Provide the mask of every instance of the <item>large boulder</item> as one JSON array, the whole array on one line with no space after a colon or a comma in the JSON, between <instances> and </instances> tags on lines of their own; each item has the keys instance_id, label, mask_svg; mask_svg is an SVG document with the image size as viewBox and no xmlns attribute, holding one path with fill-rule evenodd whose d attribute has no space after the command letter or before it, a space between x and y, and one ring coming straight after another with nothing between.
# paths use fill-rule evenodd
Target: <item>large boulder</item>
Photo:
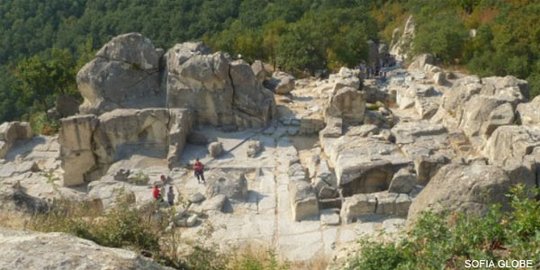
<instances>
[{"instance_id":1,"label":"large boulder","mask_svg":"<svg viewBox=\"0 0 540 270\"><path fill-rule=\"evenodd\" d=\"M490 163L502 166L515 163L523 163L526 156L529 155L533 155L539 151L540 151L540 128L536 127L522 126L502 126L494 131L492 135L486 143L483 150L484 155L488 158Z\"/></svg>"},{"instance_id":2,"label":"large boulder","mask_svg":"<svg viewBox=\"0 0 540 270\"><path fill-rule=\"evenodd\" d=\"M410 207L408 219L412 221L416 220L422 211L430 210L435 212L448 211L454 211L463 212L469 214L485 214L491 204L508 202L506 195L509 191L510 187L520 181L519 179L510 179L506 173L498 167L491 165L474 164L470 165L450 164L441 168L437 173L415 199Z\"/></svg>"},{"instance_id":3,"label":"large boulder","mask_svg":"<svg viewBox=\"0 0 540 270\"><path fill-rule=\"evenodd\" d=\"M275 113L275 107L273 93L269 90L263 87L261 83L259 83L249 64L242 60L238 60L230 63L230 75L232 82L234 91L233 102L235 109L242 113L253 117L252 121L258 123L251 123L247 125L248 127L253 126L263 126ZM238 118L237 123L241 122L241 117Z\"/></svg>"},{"instance_id":4,"label":"large boulder","mask_svg":"<svg viewBox=\"0 0 540 270\"><path fill-rule=\"evenodd\" d=\"M168 51L165 56L167 65L166 83L167 93L167 106L171 108L188 108L194 112L196 122L200 124L225 125L233 124L232 103L233 105L233 88L230 77L230 61L225 54L220 52L211 54L209 49L200 43L184 43L176 45Z\"/></svg>"},{"instance_id":5,"label":"large boulder","mask_svg":"<svg viewBox=\"0 0 540 270\"><path fill-rule=\"evenodd\" d=\"M93 115L79 115L60 120L62 125L59 138L63 173L64 185L71 186L82 184L86 181L94 180L102 176L111 164L119 160L128 158L134 154L140 154L168 159L169 166L175 166L183 150L187 137L190 132L192 120L190 112L184 109L164 109L155 108L142 110L130 109L120 109L105 113L97 117Z\"/></svg>"},{"instance_id":6,"label":"large boulder","mask_svg":"<svg viewBox=\"0 0 540 270\"><path fill-rule=\"evenodd\" d=\"M130 33L115 37L100 49L93 60L85 65L77 74L77 84L84 101L79 109L82 114L91 113L98 114L120 108L164 107L165 103L165 94L160 89L159 61L160 55L150 40L138 33Z\"/></svg>"},{"instance_id":7,"label":"large boulder","mask_svg":"<svg viewBox=\"0 0 540 270\"><path fill-rule=\"evenodd\" d=\"M70 117L61 120L61 128L59 134L60 151L61 165L64 171L63 178L63 184L66 186L76 186L84 183L88 172L95 167L96 162L92 146L93 136L98 120L95 115L78 115Z\"/></svg>"},{"instance_id":8,"label":"large boulder","mask_svg":"<svg viewBox=\"0 0 540 270\"><path fill-rule=\"evenodd\" d=\"M392 179L393 173L403 166L412 162L411 160L405 157L397 145L372 138L342 136L340 139L326 138L322 138L321 143L325 153L329 157L330 165L334 167L338 186L343 188L344 195L350 195L358 193L367 193L387 190Z\"/></svg>"},{"instance_id":9,"label":"large boulder","mask_svg":"<svg viewBox=\"0 0 540 270\"><path fill-rule=\"evenodd\" d=\"M314 190L312 186L307 182L303 181L290 181L288 187L290 195L290 200L292 211L292 218L296 221L300 221L310 217L318 216L319 212L318 201Z\"/></svg>"},{"instance_id":10,"label":"large boulder","mask_svg":"<svg viewBox=\"0 0 540 270\"><path fill-rule=\"evenodd\" d=\"M160 156L166 156L168 148L168 133L169 114L167 109L146 109L142 110L124 109L121 109L103 114L99 117L99 123L93 136L94 144L94 152L100 164L111 164L116 161L126 158L137 152L145 152Z\"/></svg>"},{"instance_id":11,"label":"large boulder","mask_svg":"<svg viewBox=\"0 0 540 270\"><path fill-rule=\"evenodd\" d=\"M390 54L394 56L397 60L402 61L408 60L409 55L412 51L413 42L415 35L415 28L416 24L415 23L412 14L407 20L402 32L401 33L399 28L395 29L392 36L392 41L390 47Z\"/></svg>"},{"instance_id":12,"label":"large boulder","mask_svg":"<svg viewBox=\"0 0 540 270\"><path fill-rule=\"evenodd\" d=\"M355 222L359 217L367 215L374 214L376 210L377 204L377 200L375 196L371 194L357 194L350 197L345 198L341 210L341 217L344 223L348 223Z\"/></svg>"},{"instance_id":13,"label":"large boulder","mask_svg":"<svg viewBox=\"0 0 540 270\"><path fill-rule=\"evenodd\" d=\"M0 159L4 158L15 142L19 140L26 140L32 138L33 134L29 123L25 122L20 122L16 121L14 122L5 122L0 125Z\"/></svg>"},{"instance_id":14,"label":"large boulder","mask_svg":"<svg viewBox=\"0 0 540 270\"><path fill-rule=\"evenodd\" d=\"M145 269L152 270L171 269L171 268L163 266L132 251L115 248L103 247L91 241L82 239L65 233L41 233L24 231L17 231L5 229L0 229L0 252L2 255L0 258L0 269L117 269Z\"/></svg>"},{"instance_id":15,"label":"large boulder","mask_svg":"<svg viewBox=\"0 0 540 270\"><path fill-rule=\"evenodd\" d=\"M235 125L241 127L262 127L273 117L275 106L272 93L261 85L250 66L242 60L232 62L228 55L221 52L211 53L210 49L199 42L186 42L188 43L177 44L166 53L165 57L166 61L165 82L167 94L167 107L172 108L187 108L193 111L195 123L202 124L210 124L216 126L226 126Z\"/></svg>"},{"instance_id":16,"label":"large boulder","mask_svg":"<svg viewBox=\"0 0 540 270\"><path fill-rule=\"evenodd\" d=\"M414 188L415 187L417 182L416 175L412 173L406 168L402 168L395 174L394 174L388 189L388 192L397 193L403 193L407 194L411 192Z\"/></svg>"},{"instance_id":17,"label":"large boulder","mask_svg":"<svg viewBox=\"0 0 540 270\"><path fill-rule=\"evenodd\" d=\"M207 197L210 198L215 196L219 194L224 195L228 198L234 200L241 201L245 201L248 197L248 184L244 172L240 171L233 171L213 170L207 173Z\"/></svg>"},{"instance_id":18,"label":"large boulder","mask_svg":"<svg viewBox=\"0 0 540 270\"><path fill-rule=\"evenodd\" d=\"M519 119L522 125L535 126L536 124L536 126L540 125L540 96L536 96L531 102L526 103L522 103L517 106L517 114L519 115Z\"/></svg>"},{"instance_id":19,"label":"large boulder","mask_svg":"<svg viewBox=\"0 0 540 270\"><path fill-rule=\"evenodd\" d=\"M351 87L342 87L337 84L334 88L333 93L330 97L328 102L328 106L325 112L326 118L330 117L334 117L341 118L345 122L351 124L359 124L363 121L366 104L363 92L360 91Z\"/></svg>"},{"instance_id":20,"label":"large boulder","mask_svg":"<svg viewBox=\"0 0 540 270\"><path fill-rule=\"evenodd\" d=\"M267 86L277 94L283 95L289 93L294 89L295 85L295 78L291 75L281 71L278 71L273 74L271 79L264 84Z\"/></svg>"}]
</instances>

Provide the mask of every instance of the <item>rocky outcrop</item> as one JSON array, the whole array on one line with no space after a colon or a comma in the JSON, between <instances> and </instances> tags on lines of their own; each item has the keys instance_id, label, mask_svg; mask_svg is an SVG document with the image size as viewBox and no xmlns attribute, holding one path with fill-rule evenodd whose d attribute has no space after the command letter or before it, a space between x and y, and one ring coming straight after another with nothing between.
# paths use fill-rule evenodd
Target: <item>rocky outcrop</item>
<instances>
[{"instance_id":1,"label":"rocky outcrop","mask_svg":"<svg viewBox=\"0 0 540 270\"><path fill-rule=\"evenodd\" d=\"M537 158L540 162L540 128L527 126L502 126L495 130L486 143L483 150L484 154L488 159L491 164L495 164L500 166L504 166L518 163L523 164L528 157L533 158Z\"/></svg>"},{"instance_id":2,"label":"rocky outcrop","mask_svg":"<svg viewBox=\"0 0 540 270\"><path fill-rule=\"evenodd\" d=\"M388 189L388 192L397 193L403 193L407 194L411 192L416 185L417 182L416 175L412 173L406 168L402 168L395 174L394 174Z\"/></svg>"},{"instance_id":3,"label":"rocky outcrop","mask_svg":"<svg viewBox=\"0 0 540 270\"><path fill-rule=\"evenodd\" d=\"M0 268L5 269L56 269L60 268L69 269L145 269L153 270L170 269L148 259L143 257L132 251L125 250L100 246L93 242L88 240L84 240L64 233L41 233L16 231L5 229L0 229L0 251L2 255L0 258Z\"/></svg>"},{"instance_id":4,"label":"rocky outcrop","mask_svg":"<svg viewBox=\"0 0 540 270\"><path fill-rule=\"evenodd\" d=\"M229 199L240 201L245 201L248 196L248 187L247 180L244 173L240 171L234 171L212 170L207 175L207 197L211 198L219 194L224 195Z\"/></svg>"},{"instance_id":5,"label":"rocky outcrop","mask_svg":"<svg viewBox=\"0 0 540 270\"><path fill-rule=\"evenodd\" d=\"M443 111L442 123L451 128L459 128L468 136L474 146L478 148L485 142L498 127L513 124L515 120L515 109L519 103L524 102L529 95L527 82L511 76L501 77L489 77L480 79L474 76L467 76L456 81L453 87L444 93L439 111Z\"/></svg>"},{"instance_id":6,"label":"rocky outcrop","mask_svg":"<svg viewBox=\"0 0 540 270\"><path fill-rule=\"evenodd\" d=\"M329 117L340 118L344 122L353 125L362 123L364 118L365 106L365 101L364 97L363 92L353 88L349 87L340 87L336 85L333 93L329 100L328 107L325 114L327 118Z\"/></svg>"},{"instance_id":7,"label":"rocky outcrop","mask_svg":"<svg viewBox=\"0 0 540 270\"><path fill-rule=\"evenodd\" d=\"M318 201L316 195L312 186L308 182L302 181L296 181L292 180L289 184L288 187L290 195L290 200L292 212L292 218L296 221L300 221L310 217L316 217L319 213Z\"/></svg>"},{"instance_id":8,"label":"rocky outcrop","mask_svg":"<svg viewBox=\"0 0 540 270\"><path fill-rule=\"evenodd\" d=\"M132 108L163 107L165 103L165 94L160 88L159 61L160 51L156 49L150 40L137 33L130 33L115 37L101 48L97 53L95 59L85 65L77 74L77 84L84 101L79 109L82 114L92 113L99 114L119 108Z\"/></svg>"},{"instance_id":9,"label":"rocky outcrop","mask_svg":"<svg viewBox=\"0 0 540 270\"><path fill-rule=\"evenodd\" d=\"M61 129L59 135L59 142L61 146L60 153L62 163L61 165L64 171L63 180L65 186L74 186L83 184L87 175L96 165L96 160L93 151L92 142L95 129L98 123L98 118L94 115L81 115L62 119L61 122Z\"/></svg>"},{"instance_id":10,"label":"rocky outcrop","mask_svg":"<svg viewBox=\"0 0 540 270\"><path fill-rule=\"evenodd\" d=\"M536 126L540 125L540 96L537 96L531 101L527 103L522 103L517 106L517 114L519 115L519 119L522 125L532 126Z\"/></svg>"},{"instance_id":11,"label":"rocky outcrop","mask_svg":"<svg viewBox=\"0 0 540 270\"><path fill-rule=\"evenodd\" d=\"M457 211L472 214L484 214L492 203L503 203L507 202L506 194L508 193L511 186L519 182L519 179L510 179L504 171L496 166L476 164L468 165L450 164L441 168L437 173L415 199L412 204L409 211L408 219L412 221L416 220L421 211L430 210L435 212L448 211Z\"/></svg>"},{"instance_id":12,"label":"rocky outcrop","mask_svg":"<svg viewBox=\"0 0 540 270\"><path fill-rule=\"evenodd\" d=\"M64 171L64 185L69 186L78 185L101 176L113 162L126 158L136 153L159 157L167 157L169 165L173 166L182 152L187 137L191 129L191 115L187 110L175 109L145 109L141 110L129 109L121 109L109 112L98 117L91 115L74 116L62 120L62 127L60 133L62 167ZM90 174L95 171L95 175Z\"/></svg>"},{"instance_id":13,"label":"rocky outcrop","mask_svg":"<svg viewBox=\"0 0 540 270\"><path fill-rule=\"evenodd\" d=\"M272 74L272 78L269 80L265 82L265 85L270 88L269 89L274 91L277 94L283 95L288 94L294 89L295 85L295 78L291 75L281 71L277 71Z\"/></svg>"},{"instance_id":14,"label":"rocky outcrop","mask_svg":"<svg viewBox=\"0 0 540 270\"><path fill-rule=\"evenodd\" d=\"M0 159L4 158L15 142L19 140L25 140L30 139L33 135L30 125L26 122L19 122L5 122L0 125Z\"/></svg>"},{"instance_id":15,"label":"rocky outcrop","mask_svg":"<svg viewBox=\"0 0 540 270\"><path fill-rule=\"evenodd\" d=\"M321 137L321 144L326 154L329 158L330 164L334 168L338 186L343 188L344 195L350 195L358 193L367 193L387 190L393 175L399 168L412 162L412 161L404 156L399 148L394 144L376 139L353 136L343 136L338 139Z\"/></svg>"},{"instance_id":16,"label":"rocky outcrop","mask_svg":"<svg viewBox=\"0 0 540 270\"><path fill-rule=\"evenodd\" d=\"M415 33L415 23L411 15L407 20L403 30L401 31L397 27L394 31L392 37L392 42L390 46L390 54L394 56L398 61L404 61L408 59L408 54L412 51L413 41Z\"/></svg>"},{"instance_id":17,"label":"rocky outcrop","mask_svg":"<svg viewBox=\"0 0 540 270\"><path fill-rule=\"evenodd\" d=\"M211 53L209 49L200 43L187 42L189 43L178 44L169 50L165 56L167 65L166 75L167 107L172 108L187 108L194 112L194 121L199 124L210 124L216 126L236 125L240 127L261 127L273 116L275 108L272 94L259 83L250 66L242 60L233 62L222 52Z\"/></svg>"}]
</instances>

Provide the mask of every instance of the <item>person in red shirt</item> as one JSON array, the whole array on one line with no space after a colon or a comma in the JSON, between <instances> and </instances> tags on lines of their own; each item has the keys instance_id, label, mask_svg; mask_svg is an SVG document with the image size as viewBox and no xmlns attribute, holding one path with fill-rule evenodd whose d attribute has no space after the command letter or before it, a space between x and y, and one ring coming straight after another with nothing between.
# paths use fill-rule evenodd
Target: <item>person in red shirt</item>
<instances>
[{"instance_id":1,"label":"person in red shirt","mask_svg":"<svg viewBox=\"0 0 540 270\"><path fill-rule=\"evenodd\" d=\"M153 188L152 193L154 200L156 200L157 201L161 199L161 193L159 188L157 184L155 184Z\"/></svg>"},{"instance_id":2,"label":"person in red shirt","mask_svg":"<svg viewBox=\"0 0 540 270\"><path fill-rule=\"evenodd\" d=\"M204 174L204 165L200 162L198 158L197 157L196 161L193 166L194 172L196 177L198 181L200 184L202 179L202 183L205 183Z\"/></svg>"}]
</instances>

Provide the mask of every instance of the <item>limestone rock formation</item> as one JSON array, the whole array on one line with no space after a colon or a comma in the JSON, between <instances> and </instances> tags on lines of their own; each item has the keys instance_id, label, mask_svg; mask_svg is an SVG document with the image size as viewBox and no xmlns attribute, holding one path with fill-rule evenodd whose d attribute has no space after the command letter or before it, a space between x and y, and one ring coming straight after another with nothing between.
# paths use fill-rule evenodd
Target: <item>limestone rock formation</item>
<instances>
[{"instance_id":1,"label":"limestone rock formation","mask_svg":"<svg viewBox=\"0 0 540 270\"><path fill-rule=\"evenodd\" d=\"M504 166L516 163L524 163L527 157L529 157L540 160L540 127L520 126L502 126L494 131L492 135L486 143L484 147L484 154L489 160L490 164Z\"/></svg>"},{"instance_id":2,"label":"limestone rock formation","mask_svg":"<svg viewBox=\"0 0 540 270\"><path fill-rule=\"evenodd\" d=\"M63 233L46 233L26 232L4 229L0 229L0 251L2 255L0 258L0 268L5 269L56 269L60 268L71 269L143 269L155 270L166 269L172 269L160 265L131 251L100 246L91 241L82 239Z\"/></svg>"},{"instance_id":3,"label":"limestone rock formation","mask_svg":"<svg viewBox=\"0 0 540 270\"><path fill-rule=\"evenodd\" d=\"M281 71L277 71L272 74L272 78L267 82L266 83L267 86L277 94L283 95L289 93L294 89L295 85L295 78L291 75Z\"/></svg>"},{"instance_id":4,"label":"limestone rock formation","mask_svg":"<svg viewBox=\"0 0 540 270\"><path fill-rule=\"evenodd\" d=\"M408 218L410 221L414 221L422 211L427 210L438 212L445 210L452 211L458 211L471 214L484 214L492 203L503 203L508 201L504 194L508 193L511 186L519 182L519 179L510 179L504 171L496 166L476 164L468 165L450 164L441 168L437 173L415 199L410 207Z\"/></svg>"},{"instance_id":5,"label":"limestone rock formation","mask_svg":"<svg viewBox=\"0 0 540 270\"><path fill-rule=\"evenodd\" d=\"M216 126L236 125L242 127L261 127L273 116L275 108L272 93L265 89L257 80L250 66L245 61L237 61L233 62L223 53L219 52L211 54L209 49L200 43L189 42L176 45L168 51L165 56L167 64L166 75L167 106L171 108L186 108L193 111L196 124L210 124Z\"/></svg>"},{"instance_id":6,"label":"limestone rock formation","mask_svg":"<svg viewBox=\"0 0 540 270\"><path fill-rule=\"evenodd\" d=\"M404 156L399 148L394 144L371 138L342 136L338 139L330 138L322 138L321 143L325 153L329 156L329 160L335 171L338 186L344 188L345 195L350 195L358 193L367 193L387 190L395 171L405 164L410 164L411 160Z\"/></svg>"},{"instance_id":7,"label":"limestone rock formation","mask_svg":"<svg viewBox=\"0 0 540 270\"><path fill-rule=\"evenodd\" d=\"M315 193L312 187L308 182L302 181L294 181L294 180L289 183L288 187L290 194L290 201L292 209L292 217L294 221L300 221L310 217L318 216L319 212L318 201Z\"/></svg>"},{"instance_id":8,"label":"limestone rock formation","mask_svg":"<svg viewBox=\"0 0 540 270\"><path fill-rule=\"evenodd\" d=\"M96 127L98 123L96 116L92 115L82 115L61 119L61 127L59 138L60 146L61 144L60 152L62 163L62 167L64 170L63 180L65 186L73 186L83 184L87 173L96 166L96 162L92 146L92 138Z\"/></svg>"},{"instance_id":9,"label":"limestone rock formation","mask_svg":"<svg viewBox=\"0 0 540 270\"><path fill-rule=\"evenodd\" d=\"M129 109L118 109L98 116L90 115L73 116L62 120L62 126L60 134L61 153L62 167L64 171L64 185L69 186L82 184L86 180L91 180L102 175L112 163L137 153L159 157L166 157L170 163L175 162L184 147L186 139L191 129L191 116L188 111L179 109L145 109L141 110ZM89 175L95 171L98 175Z\"/></svg>"},{"instance_id":10,"label":"limestone rock formation","mask_svg":"<svg viewBox=\"0 0 540 270\"><path fill-rule=\"evenodd\" d=\"M404 61L408 59L408 55L412 50L412 43L414 38L415 32L415 23L413 17L409 15L403 30L400 34L400 29L396 28L393 33L392 38L392 42L390 46L390 54L396 57L396 59L400 61Z\"/></svg>"},{"instance_id":11,"label":"limestone rock formation","mask_svg":"<svg viewBox=\"0 0 540 270\"><path fill-rule=\"evenodd\" d=\"M388 192L397 193L403 193L407 194L411 192L415 186L417 182L416 175L411 173L410 172L407 168L402 168L395 174L394 174L388 189Z\"/></svg>"},{"instance_id":12,"label":"limestone rock formation","mask_svg":"<svg viewBox=\"0 0 540 270\"><path fill-rule=\"evenodd\" d=\"M355 222L357 218L366 215L375 213L377 203L376 196L369 194L356 194L356 195L349 197L345 199L341 211L341 215L343 222L348 223Z\"/></svg>"},{"instance_id":13,"label":"limestone rock formation","mask_svg":"<svg viewBox=\"0 0 540 270\"><path fill-rule=\"evenodd\" d=\"M212 170L207 175L207 189L206 193L208 198L214 197L219 194L224 195L229 199L240 201L245 201L248 196L248 185L247 180L244 173L240 171L234 171Z\"/></svg>"},{"instance_id":14,"label":"limestone rock formation","mask_svg":"<svg viewBox=\"0 0 540 270\"><path fill-rule=\"evenodd\" d=\"M82 114L92 113L98 114L120 108L164 107L165 103L165 94L160 88L159 61L160 55L150 40L137 33L130 33L118 36L114 38L100 49L93 60L85 65L77 74L77 84L84 101L79 109Z\"/></svg>"},{"instance_id":15,"label":"limestone rock formation","mask_svg":"<svg viewBox=\"0 0 540 270\"><path fill-rule=\"evenodd\" d=\"M364 118L365 106L365 101L363 93L353 88L349 87L340 88L337 84L334 89L334 93L330 98L327 110L326 111L326 115L332 117L341 118L345 122L351 124L358 124L362 122Z\"/></svg>"},{"instance_id":16,"label":"limestone rock formation","mask_svg":"<svg viewBox=\"0 0 540 270\"><path fill-rule=\"evenodd\" d=\"M8 152L15 142L19 140L25 140L30 139L33 135L29 123L25 122L5 122L0 125L0 159L4 157Z\"/></svg>"},{"instance_id":17,"label":"limestone rock formation","mask_svg":"<svg viewBox=\"0 0 540 270\"><path fill-rule=\"evenodd\" d=\"M223 143L219 142L213 142L209 144L208 149L209 155L214 158L219 157L223 152Z\"/></svg>"},{"instance_id":18,"label":"limestone rock formation","mask_svg":"<svg viewBox=\"0 0 540 270\"><path fill-rule=\"evenodd\" d=\"M522 125L535 126L536 124L536 126L540 125L540 96L537 96L531 101L527 103L522 103L517 106L517 114L519 115L519 119Z\"/></svg>"}]
</instances>

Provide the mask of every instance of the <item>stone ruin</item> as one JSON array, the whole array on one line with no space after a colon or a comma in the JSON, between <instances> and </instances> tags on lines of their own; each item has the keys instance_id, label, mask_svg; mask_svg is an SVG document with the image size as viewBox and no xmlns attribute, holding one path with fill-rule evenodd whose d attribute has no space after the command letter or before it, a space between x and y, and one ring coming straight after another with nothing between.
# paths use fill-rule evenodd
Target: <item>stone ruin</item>
<instances>
[{"instance_id":1,"label":"stone ruin","mask_svg":"<svg viewBox=\"0 0 540 270\"><path fill-rule=\"evenodd\" d=\"M193 125L208 125L228 130L265 127L275 114L275 105L272 92L262 86L262 82L257 79L250 65L241 60L232 60L227 54L220 52L213 53L201 43L191 42L176 45L165 53L163 49L155 48L150 40L137 33L131 33L115 37L98 51L95 59L85 65L77 75L77 84L84 101L79 110L81 114L63 119L60 138L64 185L73 186L97 179L107 170L109 165L138 151L150 155L166 157L171 167L175 166Z\"/></svg>"},{"instance_id":2,"label":"stone ruin","mask_svg":"<svg viewBox=\"0 0 540 270\"><path fill-rule=\"evenodd\" d=\"M189 42L176 45L166 52L153 46L151 42L139 34L131 33L114 38L77 74L77 84L85 100L79 109L80 114L64 118L58 138L33 138L28 124L14 122L0 125L0 178L14 185L23 185L29 194L40 194L45 180L39 173L51 169L60 171L64 187L57 189L77 200L96 199L105 209L114 204L117 189L125 190L132 203L139 205L149 201L148 186L163 173L189 203L173 221L171 226L189 228L181 235L198 239L197 227L208 218L217 229L210 237L224 248L247 241L272 245L288 260L303 261L322 255L334 254L335 246L356 241L359 235L366 233L376 234L378 228L396 232L407 220L413 222L420 212L427 209L438 211L446 209L483 214L491 202L505 202L504 194L517 182L536 187L540 184L540 96L530 101L527 82L511 76L486 78L447 71L437 66L432 56L422 55L415 58L407 70L397 66L388 71L386 78L365 79L359 70L344 68L325 79L296 79L282 72L270 73L264 63L257 61L251 65L242 60L232 60L226 53L213 53L201 43ZM203 156L206 168L207 185L198 185L185 161ZM35 149L27 151L16 147L22 141L30 141ZM407 42L396 42L391 52L403 52L397 46L408 46ZM148 156L159 161L158 165L141 162ZM83 193L71 188L88 183ZM148 175L137 175L138 168L143 168ZM0 201L5 197L0 188Z\"/></svg>"}]
</instances>

